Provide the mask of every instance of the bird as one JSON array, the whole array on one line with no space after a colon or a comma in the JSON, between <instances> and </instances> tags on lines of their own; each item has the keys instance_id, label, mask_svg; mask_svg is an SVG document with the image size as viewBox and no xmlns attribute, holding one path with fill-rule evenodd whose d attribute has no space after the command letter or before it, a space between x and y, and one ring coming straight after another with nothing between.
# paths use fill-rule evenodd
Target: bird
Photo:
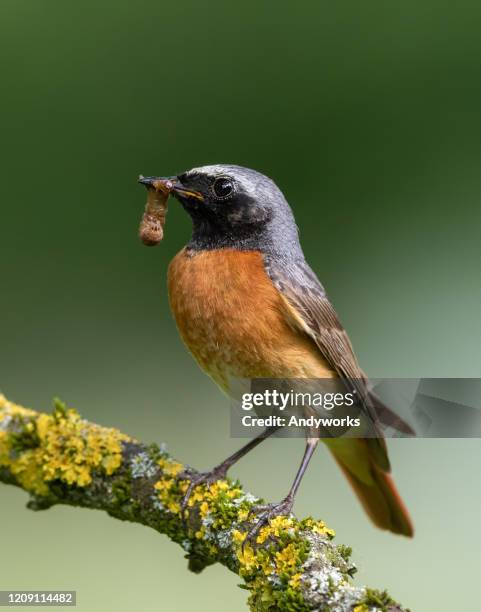
<instances>
[{"instance_id":1,"label":"bird","mask_svg":"<svg viewBox=\"0 0 481 612\"><path fill-rule=\"evenodd\" d=\"M182 340L201 368L225 393L230 394L235 380L276 379L334 379L354 381L363 410L375 420L389 421L406 433L411 433L409 426L395 416L369 388L369 381L359 365L350 341L321 283L305 259L292 209L274 181L256 170L232 164L214 164L191 169L173 177L140 177L138 181L150 188L155 181L167 181L172 193L192 220L192 234L189 242L172 260L168 269L168 290L170 307ZM302 478L320 440L325 442L373 523L381 529L411 537L414 531L412 521L391 477L387 446L382 433L370 438L323 438L311 431L306 433L305 451L291 487L282 501L256 507L257 522L247 537L252 537L274 517L291 513ZM277 430L272 426L209 471L203 472L192 479L182 504L183 512L195 487L202 483L211 483L225 477L231 466Z\"/></svg>"}]
</instances>

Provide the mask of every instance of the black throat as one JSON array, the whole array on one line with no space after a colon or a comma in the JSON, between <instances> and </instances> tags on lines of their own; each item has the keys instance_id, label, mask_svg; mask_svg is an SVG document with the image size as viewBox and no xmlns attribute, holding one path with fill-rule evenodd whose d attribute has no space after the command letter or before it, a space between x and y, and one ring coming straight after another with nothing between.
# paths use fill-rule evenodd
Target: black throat
<instances>
[{"instance_id":1,"label":"black throat","mask_svg":"<svg viewBox=\"0 0 481 612\"><path fill-rule=\"evenodd\" d=\"M218 220L211 220L202 215L193 214L190 210L193 226L192 238L186 247L190 250L195 251L225 249L234 249L244 251L258 251L267 255L276 255L282 257L288 257L296 259L304 257L300 245L296 226L281 219L271 219L268 223L260 225L256 224L245 224L235 227L223 227Z\"/></svg>"}]
</instances>

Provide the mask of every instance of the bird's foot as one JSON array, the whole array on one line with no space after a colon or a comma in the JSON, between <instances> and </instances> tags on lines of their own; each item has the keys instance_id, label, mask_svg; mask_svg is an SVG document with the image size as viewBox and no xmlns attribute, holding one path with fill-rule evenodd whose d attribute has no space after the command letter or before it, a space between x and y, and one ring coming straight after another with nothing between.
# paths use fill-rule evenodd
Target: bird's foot
<instances>
[{"instance_id":1,"label":"bird's foot","mask_svg":"<svg viewBox=\"0 0 481 612\"><path fill-rule=\"evenodd\" d=\"M189 501L195 488L202 484L210 485L220 480L225 479L227 471L227 466L220 465L209 471L199 473L195 476L189 477L190 483L181 503L181 513L184 523L186 519L186 511L188 507Z\"/></svg>"},{"instance_id":2,"label":"bird's foot","mask_svg":"<svg viewBox=\"0 0 481 612\"><path fill-rule=\"evenodd\" d=\"M288 496L279 502L262 505L256 505L252 507L249 513L249 519L253 514L257 515L257 521L247 533L242 545L243 550L247 543L255 541L261 529L268 524L274 518L278 516L290 516L294 501L293 497Z\"/></svg>"}]
</instances>

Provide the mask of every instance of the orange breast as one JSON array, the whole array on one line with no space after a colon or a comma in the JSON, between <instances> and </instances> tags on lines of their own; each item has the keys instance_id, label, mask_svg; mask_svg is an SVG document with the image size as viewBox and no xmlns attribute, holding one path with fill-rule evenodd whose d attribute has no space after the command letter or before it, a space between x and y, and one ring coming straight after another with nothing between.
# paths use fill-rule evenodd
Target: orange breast
<instances>
[{"instance_id":1,"label":"orange breast","mask_svg":"<svg viewBox=\"0 0 481 612\"><path fill-rule=\"evenodd\" d=\"M291 325L287 303L271 282L264 269L262 255L258 252L227 250L193 252L183 249L169 265L168 282L170 303L181 337L202 368L223 388L228 391L230 378L293 377L324 377L334 375L314 343L308 336Z\"/></svg>"}]
</instances>

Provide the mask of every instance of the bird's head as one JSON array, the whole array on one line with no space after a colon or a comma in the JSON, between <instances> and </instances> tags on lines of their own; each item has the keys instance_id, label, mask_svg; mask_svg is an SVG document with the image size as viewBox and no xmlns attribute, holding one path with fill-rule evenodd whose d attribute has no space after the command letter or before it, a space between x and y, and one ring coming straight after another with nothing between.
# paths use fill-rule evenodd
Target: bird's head
<instances>
[{"instance_id":1,"label":"bird's head","mask_svg":"<svg viewBox=\"0 0 481 612\"><path fill-rule=\"evenodd\" d=\"M191 169L177 176L166 179L172 181L171 193L182 205L191 217L193 222L193 234L190 246L197 249L230 248L249 249L265 251L282 250L286 251L298 245L297 229L292 212L281 191L271 179L254 170L234 165L220 164ZM158 177L148 177L141 180L145 185L158 179Z\"/></svg>"}]
</instances>

